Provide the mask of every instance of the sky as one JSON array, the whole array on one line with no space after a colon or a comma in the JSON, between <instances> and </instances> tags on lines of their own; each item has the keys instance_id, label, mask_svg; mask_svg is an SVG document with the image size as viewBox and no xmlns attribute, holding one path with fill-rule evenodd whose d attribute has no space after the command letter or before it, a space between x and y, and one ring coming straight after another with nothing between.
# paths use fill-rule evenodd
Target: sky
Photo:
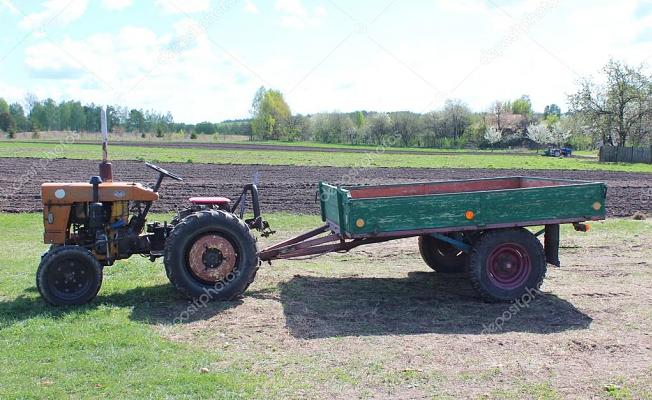
<instances>
[{"instance_id":1,"label":"sky","mask_svg":"<svg viewBox=\"0 0 652 400\"><path fill-rule=\"evenodd\" d=\"M176 121L191 123L248 117L254 93L261 86L281 90L294 113L309 114L320 112L365 110L425 112L441 108L447 99L460 99L476 111L487 110L493 101L529 95L537 112L553 102L566 109L566 96L574 91L580 78L599 75L600 69L611 57L635 65L652 62L652 0L282 0L0 0L0 96L10 101L23 101L27 93L46 98L121 105L172 113Z\"/></svg>"}]
</instances>

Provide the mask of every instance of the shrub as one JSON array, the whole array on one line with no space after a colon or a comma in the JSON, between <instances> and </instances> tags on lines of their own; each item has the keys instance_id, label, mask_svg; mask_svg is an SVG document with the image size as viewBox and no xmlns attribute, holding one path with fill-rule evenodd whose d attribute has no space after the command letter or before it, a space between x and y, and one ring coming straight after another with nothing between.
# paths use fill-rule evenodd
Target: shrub
<instances>
[{"instance_id":1,"label":"shrub","mask_svg":"<svg viewBox=\"0 0 652 400\"><path fill-rule=\"evenodd\" d=\"M195 132L192 132L190 136L190 139L193 140L197 139L198 136L197 135Z\"/></svg>"}]
</instances>

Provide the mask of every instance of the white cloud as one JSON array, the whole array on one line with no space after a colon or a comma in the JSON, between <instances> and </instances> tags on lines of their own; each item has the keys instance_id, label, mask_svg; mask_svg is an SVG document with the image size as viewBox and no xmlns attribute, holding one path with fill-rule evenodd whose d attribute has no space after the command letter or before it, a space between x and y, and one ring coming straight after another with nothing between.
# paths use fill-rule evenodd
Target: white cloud
<instances>
[{"instance_id":1,"label":"white cloud","mask_svg":"<svg viewBox=\"0 0 652 400\"><path fill-rule=\"evenodd\" d=\"M51 26L64 26L82 17L86 11L88 4L88 0L48 0L43 3L42 10L25 16L20 23L20 27L24 29L41 31Z\"/></svg>"},{"instance_id":2,"label":"white cloud","mask_svg":"<svg viewBox=\"0 0 652 400\"><path fill-rule=\"evenodd\" d=\"M258 14L259 12L259 10L257 6L250 0L245 0L245 11L252 14Z\"/></svg>"},{"instance_id":3,"label":"white cloud","mask_svg":"<svg viewBox=\"0 0 652 400\"><path fill-rule=\"evenodd\" d=\"M133 1L134 0L102 0L103 4L104 7L110 10L121 10L126 8L132 5Z\"/></svg>"},{"instance_id":4,"label":"white cloud","mask_svg":"<svg viewBox=\"0 0 652 400\"><path fill-rule=\"evenodd\" d=\"M25 65L38 90L33 90L40 98L50 96L56 99L75 99L102 104L118 104L164 112L171 111L177 120L191 122L225 119L244 115L249 108L252 94L262 83L213 47L203 30L195 28L193 20L185 19L174 25L174 33L160 35L141 27L124 27L117 34L97 33L83 39L66 39L56 44L47 41L28 47L26 51Z\"/></svg>"},{"instance_id":5,"label":"white cloud","mask_svg":"<svg viewBox=\"0 0 652 400\"><path fill-rule=\"evenodd\" d=\"M327 12L323 6L317 6L311 11L305 6L301 0L277 0L275 4L275 8L282 13L280 22L282 27L297 29L303 29L307 27L312 27L320 25L322 19L326 16Z\"/></svg>"},{"instance_id":6,"label":"white cloud","mask_svg":"<svg viewBox=\"0 0 652 400\"><path fill-rule=\"evenodd\" d=\"M195 13L207 11L211 8L211 4L210 0L157 0L156 4L166 13L172 14Z\"/></svg>"},{"instance_id":7,"label":"white cloud","mask_svg":"<svg viewBox=\"0 0 652 400\"><path fill-rule=\"evenodd\" d=\"M20 12L17 8L12 2L11 0L0 0L0 4L2 4L5 8L9 10L11 14L15 15L19 15L21 13Z\"/></svg>"}]
</instances>

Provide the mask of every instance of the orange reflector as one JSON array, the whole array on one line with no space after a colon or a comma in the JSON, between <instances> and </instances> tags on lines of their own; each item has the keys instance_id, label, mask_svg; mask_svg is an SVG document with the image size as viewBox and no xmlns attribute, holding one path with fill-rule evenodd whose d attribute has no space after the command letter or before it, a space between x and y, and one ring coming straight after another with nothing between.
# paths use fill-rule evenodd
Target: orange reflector
<instances>
[{"instance_id":1,"label":"orange reflector","mask_svg":"<svg viewBox=\"0 0 652 400\"><path fill-rule=\"evenodd\" d=\"M365 223L364 219L360 218L356 220L356 226L359 228L363 228L365 225Z\"/></svg>"},{"instance_id":2,"label":"orange reflector","mask_svg":"<svg viewBox=\"0 0 652 400\"><path fill-rule=\"evenodd\" d=\"M475 216L475 213L473 211L469 210L465 212L465 218L468 220L473 220Z\"/></svg>"}]
</instances>

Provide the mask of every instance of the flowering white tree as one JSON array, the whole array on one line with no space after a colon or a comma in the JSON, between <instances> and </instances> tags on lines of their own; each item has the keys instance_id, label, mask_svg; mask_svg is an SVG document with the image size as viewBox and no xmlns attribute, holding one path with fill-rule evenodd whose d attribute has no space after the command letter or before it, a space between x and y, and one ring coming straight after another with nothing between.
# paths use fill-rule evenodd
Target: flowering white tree
<instances>
[{"instance_id":1,"label":"flowering white tree","mask_svg":"<svg viewBox=\"0 0 652 400\"><path fill-rule=\"evenodd\" d=\"M484 137L492 146L502 140L502 131L494 127L487 127L486 131L485 129Z\"/></svg>"},{"instance_id":2,"label":"flowering white tree","mask_svg":"<svg viewBox=\"0 0 652 400\"><path fill-rule=\"evenodd\" d=\"M554 143L559 146L563 146L570 137L571 136L571 132L563 127L558 121L551 128L551 138Z\"/></svg>"},{"instance_id":3,"label":"flowering white tree","mask_svg":"<svg viewBox=\"0 0 652 400\"><path fill-rule=\"evenodd\" d=\"M553 134L549 128L543 123L533 124L528 125L527 132L527 137L531 140L539 145L545 145L553 142Z\"/></svg>"}]
</instances>

